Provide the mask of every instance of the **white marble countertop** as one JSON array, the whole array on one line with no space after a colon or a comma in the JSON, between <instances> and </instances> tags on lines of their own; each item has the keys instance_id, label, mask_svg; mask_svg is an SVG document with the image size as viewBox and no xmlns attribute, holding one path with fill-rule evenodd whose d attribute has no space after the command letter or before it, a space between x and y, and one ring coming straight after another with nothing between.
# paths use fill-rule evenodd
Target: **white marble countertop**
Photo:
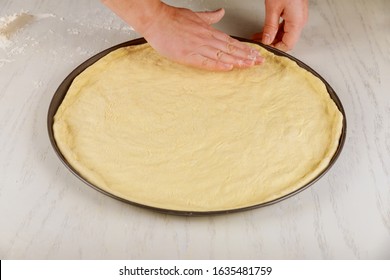
<instances>
[{"instance_id":1,"label":"white marble countertop","mask_svg":"<svg viewBox=\"0 0 390 280\"><path fill-rule=\"evenodd\" d=\"M25 11L35 17L10 38L9 45L0 47L0 259L390 259L390 24L390 0L357 1L349 0L310 0L310 17L301 39L292 54L319 72L333 87L343 103L347 115L348 131L343 152L331 170L312 187L289 199L268 207L234 214L208 217L180 217L161 214L125 204L104 195L88 187L69 172L56 156L50 144L46 126L47 110L53 94L62 81L75 67L94 54L113 45L139 36L117 18L97 0L69 1L39 0L0 0L0 18ZM231 34L246 37L261 29L263 16L263 1L183 1L169 1L198 10L226 7L226 17L216 26Z\"/></svg>"}]
</instances>

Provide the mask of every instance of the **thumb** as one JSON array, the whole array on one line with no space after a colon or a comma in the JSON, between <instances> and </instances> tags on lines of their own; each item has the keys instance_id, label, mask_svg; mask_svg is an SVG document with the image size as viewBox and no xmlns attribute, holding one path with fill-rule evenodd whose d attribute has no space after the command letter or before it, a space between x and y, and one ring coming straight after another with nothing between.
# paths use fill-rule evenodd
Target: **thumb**
<instances>
[{"instance_id":1,"label":"thumb","mask_svg":"<svg viewBox=\"0 0 390 280\"><path fill-rule=\"evenodd\" d=\"M197 16L198 16L209 25L219 22L221 20L225 13L225 10L222 8L214 11L196 12Z\"/></svg>"},{"instance_id":2,"label":"thumb","mask_svg":"<svg viewBox=\"0 0 390 280\"><path fill-rule=\"evenodd\" d=\"M265 21L262 33L262 43L263 43L267 45L271 44L274 40L278 31L279 27L279 21L282 11L277 8L273 7L266 7L266 10Z\"/></svg>"}]
</instances>

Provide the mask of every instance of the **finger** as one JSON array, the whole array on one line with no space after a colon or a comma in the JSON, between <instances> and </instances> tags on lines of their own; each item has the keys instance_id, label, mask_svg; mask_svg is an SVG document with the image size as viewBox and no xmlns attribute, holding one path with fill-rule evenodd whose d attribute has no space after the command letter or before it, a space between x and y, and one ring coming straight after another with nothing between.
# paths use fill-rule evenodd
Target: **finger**
<instances>
[{"instance_id":1,"label":"finger","mask_svg":"<svg viewBox=\"0 0 390 280\"><path fill-rule=\"evenodd\" d=\"M215 49L219 50L223 52L225 57L233 57L237 60L236 61L240 60L244 61L249 60L253 62L253 64L258 64L262 63L264 59L263 58L257 50L248 46L244 44L246 46L245 48L233 42L231 43L227 42L217 41L211 46Z\"/></svg>"},{"instance_id":2,"label":"finger","mask_svg":"<svg viewBox=\"0 0 390 280\"><path fill-rule=\"evenodd\" d=\"M284 35L284 21L283 21L279 24L279 28L277 33L272 43L271 42L271 46L275 47L275 45L282 41L282 39Z\"/></svg>"},{"instance_id":3,"label":"finger","mask_svg":"<svg viewBox=\"0 0 390 280\"><path fill-rule=\"evenodd\" d=\"M285 51L290 50L295 46L306 23L308 16L308 9L307 0L302 0L300 5L291 5L286 7L283 11L283 20L282 24L279 28L280 34L277 34L282 38L278 39L279 42L275 44L275 47Z\"/></svg>"},{"instance_id":4,"label":"finger","mask_svg":"<svg viewBox=\"0 0 390 280\"><path fill-rule=\"evenodd\" d=\"M224 49L225 47L227 52L229 50L226 48L231 48L230 45L234 47L242 50L246 52L250 53L253 48L246 44L236 39L235 39L223 32L218 30L214 30L213 34L212 32L212 37L220 41L219 43L222 44L224 44Z\"/></svg>"},{"instance_id":5,"label":"finger","mask_svg":"<svg viewBox=\"0 0 390 280\"><path fill-rule=\"evenodd\" d=\"M219 49L216 49L212 47L208 46L207 47L203 47L200 54L203 56L208 58L212 60L216 60L221 62L225 64L233 65L234 67L241 68L246 68L252 66L256 64L256 61L252 59L246 58L240 58L233 55L225 52Z\"/></svg>"},{"instance_id":6,"label":"finger","mask_svg":"<svg viewBox=\"0 0 390 280\"><path fill-rule=\"evenodd\" d=\"M282 25L283 34L281 39L277 44L276 42L275 47L284 51L287 51L293 49L293 48L297 42L300 36L302 29L301 25L294 24L290 22L286 21L285 21L283 27Z\"/></svg>"},{"instance_id":7,"label":"finger","mask_svg":"<svg viewBox=\"0 0 390 280\"><path fill-rule=\"evenodd\" d=\"M267 45L271 44L274 40L278 30L279 24L280 16L282 12L282 8L278 6L272 5L266 5L266 8L265 21L262 33L262 43L266 44Z\"/></svg>"},{"instance_id":8,"label":"finger","mask_svg":"<svg viewBox=\"0 0 390 280\"><path fill-rule=\"evenodd\" d=\"M225 10L221 8L222 9L219 9L214 11L196 12L197 15L204 21L209 25L214 24L220 21L223 17L225 13Z\"/></svg>"},{"instance_id":9,"label":"finger","mask_svg":"<svg viewBox=\"0 0 390 280\"><path fill-rule=\"evenodd\" d=\"M273 41L269 44L272 45L282 40L281 39L283 34L283 30L282 26L284 23L284 21L282 21L279 25L278 30L275 36ZM256 41L260 41L261 42L263 38L263 32L259 32L252 35L252 39Z\"/></svg>"},{"instance_id":10,"label":"finger","mask_svg":"<svg viewBox=\"0 0 390 280\"><path fill-rule=\"evenodd\" d=\"M210 58L197 53L192 55L191 55L187 61L184 61L185 64L195 67L208 70L219 71L229 71L233 69L234 65L232 64L225 63L221 61Z\"/></svg>"},{"instance_id":11,"label":"finger","mask_svg":"<svg viewBox=\"0 0 390 280\"><path fill-rule=\"evenodd\" d=\"M249 59L254 61L256 63L261 63L265 60L256 49L227 35L227 34L221 32L217 32L212 35L217 40L213 41L212 46L217 49L221 50L226 53L236 57L240 59L245 60Z\"/></svg>"}]
</instances>

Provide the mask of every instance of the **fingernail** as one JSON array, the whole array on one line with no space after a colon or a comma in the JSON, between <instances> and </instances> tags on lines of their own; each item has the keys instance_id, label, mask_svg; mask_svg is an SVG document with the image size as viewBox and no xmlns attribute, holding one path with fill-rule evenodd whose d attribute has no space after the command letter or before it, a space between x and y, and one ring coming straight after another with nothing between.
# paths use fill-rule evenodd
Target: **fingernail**
<instances>
[{"instance_id":1,"label":"fingernail","mask_svg":"<svg viewBox=\"0 0 390 280\"><path fill-rule=\"evenodd\" d=\"M258 56L256 60L256 63L259 64L263 63L265 60L265 58L261 56Z\"/></svg>"},{"instance_id":2,"label":"fingernail","mask_svg":"<svg viewBox=\"0 0 390 280\"><path fill-rule=\"evenodd\" d=\"M249 60L245 60L244 63L246 66L253 66L255 63L255 61L251 59Z\"/></svg>"},{"instance_id":3,"label":"fingernail","mask_svg":"<svg viewBox=\"0 0 390 280\"><path fill-rule=\"evenodd\" d=\"M224 64L224 68L227 70L232 70L233 69L233 65L231 64Z\"/></svg>"},{"instance_id":4,"label":"fingernail","mask_svg":"<svg viewBox=\"0 0 390 280\"><path fill-rule=\"evenodd\" d=\"M267 45L269 45L271 43L271 39L269 34L267 33L263 33L262 42L263 43Z\"/></svg>"}]
</instances>

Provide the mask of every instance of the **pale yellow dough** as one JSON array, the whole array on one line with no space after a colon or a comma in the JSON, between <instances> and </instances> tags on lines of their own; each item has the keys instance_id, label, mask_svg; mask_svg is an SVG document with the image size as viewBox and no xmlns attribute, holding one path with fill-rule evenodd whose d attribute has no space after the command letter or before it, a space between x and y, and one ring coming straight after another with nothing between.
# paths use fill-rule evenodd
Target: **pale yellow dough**
<instances>
[{"instance_id":1,"label":"pale yellow dough","mask_svg":"<svg viewBox=\"0 0 390 280\"><path fill-rule=\"evenodd\" d=\"M265 64L247 69L227 72L212 72L180 65L159 56L148 44L117 49L88 68L75 79L55 116L54 131L57 144L67 161L89 182L114 195L137 203L165 209L189 211L215 211L241 208L272 200L292 192L312 180L328 165L338 146L342 127L342 115L330 97L324 85L320 80L288 58L279 57L257 46L266 59Z\"/></svg>"}]
</instances>

